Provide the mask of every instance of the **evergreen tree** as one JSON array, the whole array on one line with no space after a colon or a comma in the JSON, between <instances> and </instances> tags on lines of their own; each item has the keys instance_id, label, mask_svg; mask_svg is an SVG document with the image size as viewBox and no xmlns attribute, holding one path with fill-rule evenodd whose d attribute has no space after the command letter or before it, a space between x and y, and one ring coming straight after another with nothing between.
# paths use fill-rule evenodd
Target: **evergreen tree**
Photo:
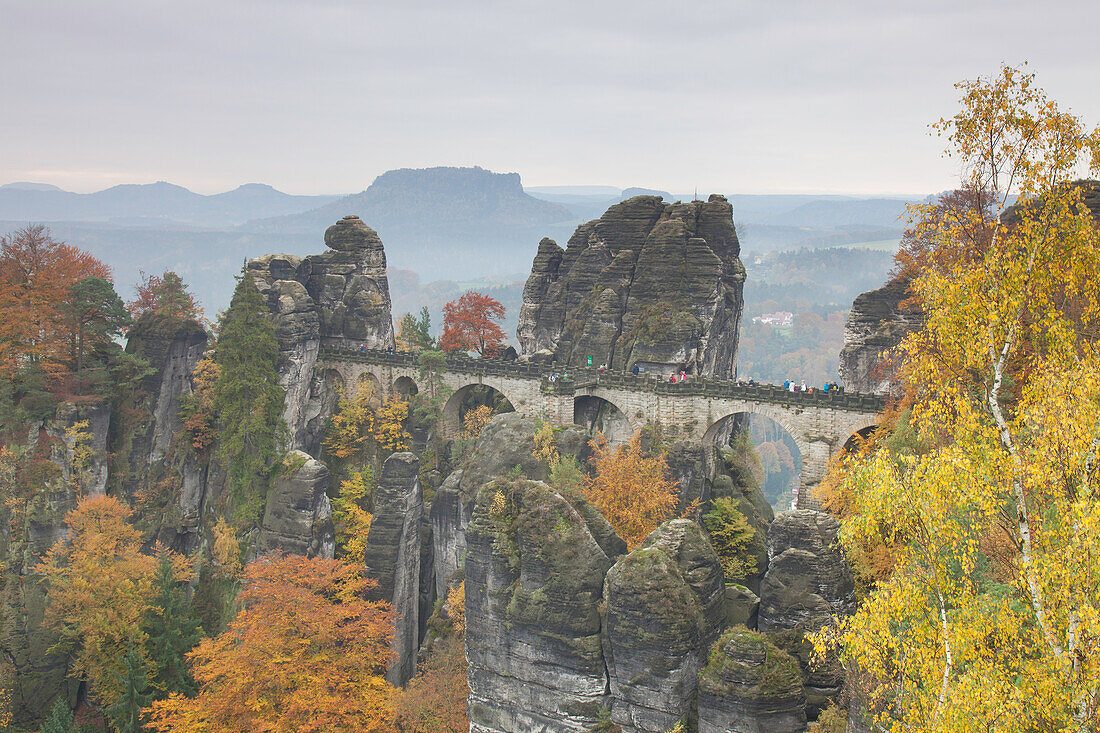
<instances>
[{"instance_id":1,"label":"evergreen tree","mask_svg":"<svg viewBox=\"0 0 1100 733\"><path fill-rule=\"evenodd\" d=\"M177 581L171 557L166 551L159 554L154 584L155 594L150 609L146 612L145 629L148 636L146 647L152 666L152 684L159 694L178 692L192 697L197 691L184 656L203 638L200 622L184 589Z\"/></svg>"},{"instance_id":2,"label":"evergreen tree","mask_svg":"<svg viewBox=\"0 0 1100 733\"><path fill-rule=\"evenodd\" d=\"M118 347L111 341L131 325L130 315L110 281L100 277L86 277L73 284L69 289L67 298L62 305L62 309L69 323L70 335L70 347L76 375L78 390L81 388L86 355L94 350L105 351L108 344Z\"/></svg>"},{"instance_id":3,"label":"evergreen tree","mask_svg":"<svg viewBox=\"0 0 1100 733\"><path fill-rule=\"evenodd\" d=\"M274 326L271 322L262 296L255 286L251 274L245 272L239 279L229 309L222 317L215 357L221 371L214 388L214 407L220 418L221 430L218 458L226 465L231 498L236 519L240 524L252 520L262 507L272 468L275 464L284 427L281 416L284 395L277 376L278 348Z\"/></svg>"},{"instance_id":4,"label":"evergreen tree","mask_svg":"<svg viewBox=\"0 0 1100 733\"><path fill-rule=\"evenodd\" d=\"M131 645L123 659L122 669L116 676L122 693L116 701L104 709L115 730L119 733L139 733L144 730L141 720L142 709L153 701L154 695L149 683L149 664L137 648Z\"/></svg>"},{"instance_id":5,"label":"evergreen tree","mask_svg":"<svg viewBox=\"0 0 1100 733\"><path fill-rule=\"evenodd\" d=\"M39 733L74 733L75 729L73 714L64 700L58 699L53 706L39 729Z\"/></svg>"}]
</instances>

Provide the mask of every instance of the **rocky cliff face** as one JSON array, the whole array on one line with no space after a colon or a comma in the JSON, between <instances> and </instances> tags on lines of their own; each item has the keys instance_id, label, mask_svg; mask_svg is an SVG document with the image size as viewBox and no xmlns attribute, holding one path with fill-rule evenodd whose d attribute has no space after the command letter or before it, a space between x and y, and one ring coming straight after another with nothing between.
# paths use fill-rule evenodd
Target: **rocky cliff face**
<instances>
[{"instance_id":1,"label":"rocky cliff face","mask_svg":"<svg viewBox=\"0 0 1100 733\"><path fill-rule=\"evenodd\" d=\"M807 719L799 665L792 657L775 646L766 635L743 629L734 629L722 637L699 679L698 708L698 733L798 733L805 730Z\"/></svg>"},{"instance_id":2,"label":"rocky cliff face","mask_svg":"<svg viewBox=\"0 0 1100 733\"><path fill-rule=\"evenodd\" d=\"M467 552L466 530L472 518L477 492L483 485L516 469L528 478L541 481L547 478L547 467L533 455L534 436L539 427L539 421L516 413L506 413L493 418L483 430L464 465L450 474L436 491L431 507L431 519L434 569L437 595L441 597L446 593L448 581L462 565ZM555 444L560 454L574 456L584 466L590 451L587 435L577 428L567 428L556 433Z\"/></svg>"},{"instance_id":3,"label":"rocky cliff face","mask_svg":"<svg viewBox=\"0 0 1100 733\"><path fill-rule=\"evenodd\" d=\"M336 401L331 389L314 369L321 344L378 349L391 348L395 346L385 254L382 243L376 232L355 216L349 214L325 231L326 252L302 258L290 255L268 255L249 261L247 268L259 290L266 295L273 317L280 348L280 383L286 394L283 418L290 433L290 447L317 454L324 422Z\"/></svg>"},{"instance_id":4,"label":"rocky cliff face","mask_svg":"<svg viewBox=\"0 0 1100 733\"><path fill-rule=\"evenodd\" d=\"M882 354L898 346L906 335L923 326L923 315L919 307L901 304L909 297L907 280L889 283L878 289L861 294L854 301L846 322L844 345L840 355L839 376L848 390L863 392L885 392L893 374Z\"/></svg>"},{"instance_id":5,"label":"rocky cliff face","mask_svg":"<svg viewBox=\"0 0 1100 733\"><path fill-rule=\"evenodd\" d=\"M404 685L415 673L420 626L421 532L423 525L423 494L418 476L419 460L410 452L399 452L388 457L383 466L374 496L374 517L369 531L364 559L368 575L378 580L379 586L373 597L390 602L396 615L394 645L394 659L386 676L393 685Z\"/></svg>"},{"instance_id":6,"label":"rocky cliff face","mask_svg":"<svg viewBox=\"0 0 1100 733\"><path fill-rule=\"evenodd\" d=\"M690 713L698 676L709 648L718 636L723 618L724 593L721 566L709 541L697 524L684 518L666 523L653 532L641 546L615 563L607 574L604 587L605 615L603 633L603 645L610 685L611 719L626 733L664 733Z\"/></svg>"},{"instance_id":7,"label":"rocky cliff face","mask_svg":"<svg viewBox=\"0 0 1100 733\"><path fill-rule=\"evenodd\" d=\"M258 554L275 551L311 557L333 558L335 548L335 538L330 501L326 493L329 481L329 472L325 464L299 451L291 451L286 460L287 464L282 473L277 477L269 495L257 545Z\"/></svg>"},{"instance_id":8,"label":"rocky cliff face","mask_svg":"<svg viewBox=\"0 0 1100 733\"><path fill-rule=\"evenodd\" d=\"M684 369L693 373L708 372L721 377L733 376L745 273L739 258L739 245L732 218L732 207L724 197L713 194L707 202L666 204L657 196L638 196L611 207L601 218L579 226L564 250L549 238L541 241L524 292L518 334L524 358L554 360L570 365L605 364L620 370L635 364L656 369Z\"/></svg>"},{"instance_id":9,"label":"rocky cliff face","mask_svg":"<svg viewBox=\"0 0 1100 733\"><path fill-rule=\"evenodd\" d=\"M540 481L517 480L488 483L480 489L472 521L466 532L466 650L469 667L471 733L514 733L518 731L584 731L597 725L600 711L607 706L607 681L601 641L600 606L605 575L612 562L595 537L609 531L599 514L582 515L567 500Z\"/></svg>"}]
</instances>

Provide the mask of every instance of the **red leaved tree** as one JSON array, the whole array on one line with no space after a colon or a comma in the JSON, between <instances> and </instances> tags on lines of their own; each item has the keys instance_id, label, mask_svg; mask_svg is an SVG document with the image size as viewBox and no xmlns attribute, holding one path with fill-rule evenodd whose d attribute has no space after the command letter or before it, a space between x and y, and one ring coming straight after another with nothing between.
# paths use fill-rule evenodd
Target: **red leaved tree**
<instances>
[{"instance_id":1,"label":"red leaved tree","mask_svg":"<svg viewBox=\"0 0 1100 733\"><path fill-rule=\"evenodd\" d=\"M180 276L174 272L166 271L162 276L152 275L140 271L141 281L136 285L137 297L125 305L135 321L147 312L153 312L175 321L198 320L202 317L202 310L198 305Z\"/></svg>"},{"instance_id":2,"label":"red leaved tree","mask_svg":"<svg viewBox=\"0 0 1100 733\"><path fill-rule=\"evenodd\" d=\"M445 351L474 351L480 356L494 356L503 348L504 334L498 323L504 319L505 307L494 298L475 291L468 291L456 300L443 305L444 323L443 332L439 342L441 348Z\"/></svg>"}]
</instances>

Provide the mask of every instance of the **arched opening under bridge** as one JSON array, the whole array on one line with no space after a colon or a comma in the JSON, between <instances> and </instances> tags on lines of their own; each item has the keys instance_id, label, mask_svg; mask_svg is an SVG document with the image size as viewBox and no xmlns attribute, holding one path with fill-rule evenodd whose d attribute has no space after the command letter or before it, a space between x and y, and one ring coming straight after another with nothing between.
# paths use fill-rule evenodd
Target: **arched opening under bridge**
<instances>
[{"instance_id":1,"label":"arched opening under bridge","mask_svg":"<svg viewBox=\"0 0 1100 733\"><path fill-rule=\"evenodd\" d=\"M854 432L847 440L844 444L843 449L844 452L850 452L856 450L874 434L878 427L877 425L871 425Z\"/></svg>"},{"instance_id":2,"label":"arched opening under bridge","mask_svg":"<svg viewBox=\"0 0 1100 733\"><path fill-rule=\"evenodd\" d=\"M470 384L456 390L448 399L443 410L444 425L447 435L454 436L460 433L467 415L482 406L490 408L494 414L498 414L515 411L514 406L505 394L494 388L483 384Z\"/></svg>"},{"instance_id":3,"label":"arched opening under bridge","mask_svg":"<svg viewBox=\"0 0 1100 733\"><path fill-rule=\"evenodd\" d=\"M592 434L599 432L611 445L619 445L630 441L634 434L634 430L625 414L613 403L601 397L590 395L575 396L573 422Z\"/></svg>"},{"instance_id":4,"label":"arched opening under bridge","mask_svg":"<svg viewBox=\"0 0 1100 733\"><path fill-rule=\"evenodd\" d=\"M418 388L413 379L407 376L402 376L394 380L393 387L394 394L404 399L408 399L418 394Z\"/></svg>"},{"instance_id":5,"label":"arched opening under bridge","mask_svg":"<svg viewBox=\"0 0 1100 733\"><path fill-rule=\"evenodd\" d=\"M790 431L779 422L765 415L752 412L738 412L724 417L712 424L704 436L704 440L717 445L728 470L735 482L755 482L767 502L776 513L792 509L801 483L803 464L802 452Z\"/></svg>"}]
</instances>

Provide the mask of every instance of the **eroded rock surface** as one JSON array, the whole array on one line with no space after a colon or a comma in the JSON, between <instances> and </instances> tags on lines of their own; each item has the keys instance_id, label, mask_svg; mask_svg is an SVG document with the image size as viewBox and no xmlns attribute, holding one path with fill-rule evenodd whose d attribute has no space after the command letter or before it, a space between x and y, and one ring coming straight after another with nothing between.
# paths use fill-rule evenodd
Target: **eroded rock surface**
<instances>
[{"instance_id":1,"label":"eroded rock surface","mask_svg":"<svg viewBox=\"0 0 1100 733\"><path fill-rule=\"evenodd\" d=\"M847 390L871 393L882 393L887 389L893 374L888 361L883 359L883 353L896 348L907 335L923 326L923 313L919 307L902 303L910 297L908 280L889 282L881 288L863 293L854 300L845 325L844 345L840 355L839 375Z\"/></svg>"},{"instance_id":2,"label":"eroded rock surface","mask_svg":"<svg viewBox=\"0 0 1100 733\"><path fill-rule=\"evenodd\" d=\"M600 635L600 607L605 575L615 558L608 557L595 537L610 534L600 515L579 513L570 502L539 481L516 479L489 483L480 488L472 520L466 532L466 650L469 667L471 733L514 733L518 731L584 731L597 725L600 711L607 706L605 665Z\"/></svg>"},{"instance_id":3,"label":"eroded rock surface","mask_svg":"<svg viewBox=\"0 0 1100 733\"><path fill-rule=\"evenodd\" d=\"M579 226L564 250L549 238L541 241L525 288L517 333L523 357L581 366L590 358L616 369L627 369L634 364L659 370L678 369L724 377L733 376L745 272L739 258L739 245L733 223L731 206L723 196L712 195L707 202L665 204L659 196L638 196L614 205L601 218Z\"/></svg>"},{"instance_id":4,"label":"eroded rock surface","mask_svg":"<svg viewBox=\"0 0 1100 733\"><path fill-rule=\"evenodd\" d=\"M333 558L335 542L331 505L326 492L329 480L329 471L325 464L300 451L291 451L286 460L290 467L277 477L269 495L258 542L259 553L274 551L311 557Z\"/></svg>"},{"instance_id":5,"label":"eroded rock surface","mask_svg":"<svg viewBox=\"0 0 1100 733\"><path fill-rule=\"evenodd\" d=\"M607 574L603 591L606 608L603 641L610 686L612 720L626 733L664 733L690 713L697 679L708 649L717 637L724 619L724 590L721 567L712 546L699 526L686 518L663 523L641 546L616 562Z\"/></svg>"},{"instance_id":6,"label":"eroded rock surface","mask_svg":"<svg viewBox=\"0 0 1100 733\"><path fill-rule=\"evenodd\" d=\"M393 685L402 685L414 676L420 631L421 532L423 525L423 494L418 475L420 460L411 452L398 452L388 457L383 466L374 495L374 515L368 535L364 559L368 575L378 580L378 589L372 596L391 603L396 617L393 646L395 658L387 673L387 678Z\"/></svg>"},{"instance_id":7,"label":"eroded rock surface","mask_svg":"<svg viewBox=\"0 0 1100 733\"><path fill-rule=\"evenodd\" d=\"M766 635L743 629L733 629L720 639L699 679L698 694L698 733L798 733L805 730L807 720L801 673L797 662L773 644Z\"/></svg>"},{"instance_id":8,"label":"eroded rock surface","mask_svg":"<svg viewBox=\"0 0 1100 733\"><path fill-rule=\"evenodd\" d=\"M302 258L283 254L267 255L251 260L247 267L257 287L267 298L273 317L280 349L279 377L286 395L283 418L289 430L291 447L317 454L324 422L335 403L334 390L314 369L321 344L355 348L362 346L373 349L391 348L395 346L385 254L382 243L376 232L355 216L346 216L325 231L326 252Z\"/></svg>"},{"instance_id":9,"label":"eroded rock surface","mask_svg":"<svg viewBox=\"0 0 1100 733\"><path fill-rule=\"evenodd\" d=\"M852 611L854 602L854 580L842 550L837 543L839 524L834 518L822 512L804 509L781 513L770 525L768 533L769 565L762 584L759 624L760 631L777 631L795 629L803 631L816 631L829 622L833 615L846 615Z\"/></svg>"},{"instance_id":10,"label":"eroded rock surface","mask_svg":"<svg viewBox=\"0 0 1100 733\"><path fill-rule=\"evenodd\" d=\"M471 521L477 492L486 483L514 471L534 480L547 479L547 466L533 454L534 436L540 425L539 420L512 412L495 416L482 431L472 450L461 467L450 474L436 491L431 506L431 520L437 596L442 597L446 592L449 580L461 565L466 555L466 529ZM584 465L590 452L587 436L580 429L569 427L555 433L555 444L560 454L574 456Z\"/></svg>"}]
</instances>

